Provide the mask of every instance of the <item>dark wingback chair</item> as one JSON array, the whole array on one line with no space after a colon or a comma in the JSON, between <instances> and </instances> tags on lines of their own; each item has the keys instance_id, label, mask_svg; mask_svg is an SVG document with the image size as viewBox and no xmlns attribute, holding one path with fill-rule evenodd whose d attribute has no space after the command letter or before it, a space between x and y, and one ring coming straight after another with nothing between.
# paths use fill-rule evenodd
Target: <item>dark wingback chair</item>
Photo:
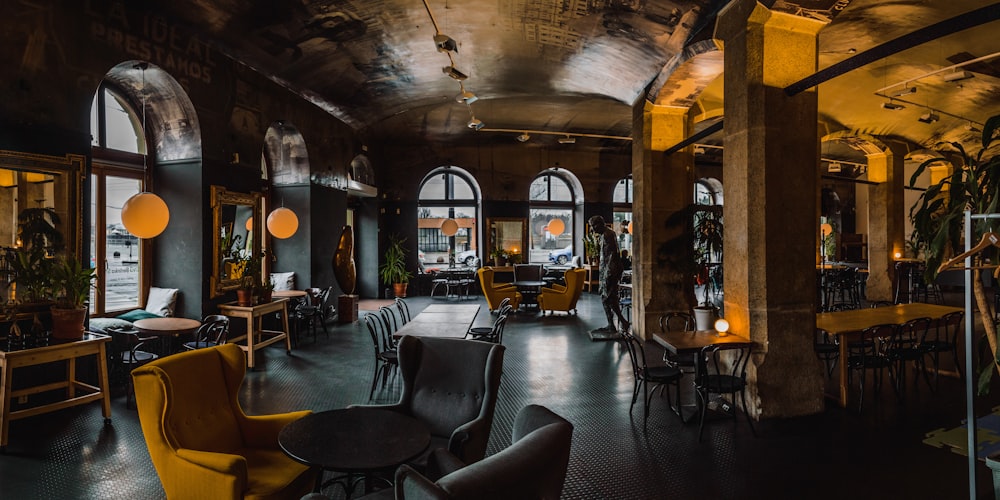
<instances>
[{"instance_id":1,"label":"dark wingback chair","mask_svg":"<svg viewBox=\"0 0 1000 500\"><path fill-rule=\"evenodd\" d=\"M519 412L514 423L512 446L474 464L467 465L446 450L436 449L431 456L429 472L443 474L434 482L405 464L396 471L395 499L475 499L479 500L506 499L560 499L567 471L573 428L571 423L542 406L528 405Z\"/></svg>"},{"instance_id":2,"label":"dark wingback chair","mask_svg":"<svg viewBox=\"0 0 1000 500\"><path fill-rule=\"evenodd\" d=\"M444 447L465 463L475 463L484 457L492 425L502 369L504 349L503 345L471 340L404 336L399 341L397 349L402 388L399 402L392 405L379 405L379 407L403 413L418 419L427 425L432 437L430 448Z\"/></svg>"}]
</instances>

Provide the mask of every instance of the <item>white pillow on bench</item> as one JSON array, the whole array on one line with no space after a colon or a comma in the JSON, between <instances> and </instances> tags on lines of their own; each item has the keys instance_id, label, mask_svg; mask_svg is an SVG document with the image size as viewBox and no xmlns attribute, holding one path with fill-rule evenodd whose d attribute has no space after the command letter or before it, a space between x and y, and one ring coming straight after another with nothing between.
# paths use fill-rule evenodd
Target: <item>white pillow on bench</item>
<instances>
[{"instance_id":1,"label":"white pillow on bench","mask_svg":"<svg viewBox=\"0 0 1000 500\"><path fill-rule=\"evenodd\" d=\"M146 311L160 316L169 317L173 316L176 301L179 289L151 287L149 293L145 309Z\"/></svg>"}]
</instances>

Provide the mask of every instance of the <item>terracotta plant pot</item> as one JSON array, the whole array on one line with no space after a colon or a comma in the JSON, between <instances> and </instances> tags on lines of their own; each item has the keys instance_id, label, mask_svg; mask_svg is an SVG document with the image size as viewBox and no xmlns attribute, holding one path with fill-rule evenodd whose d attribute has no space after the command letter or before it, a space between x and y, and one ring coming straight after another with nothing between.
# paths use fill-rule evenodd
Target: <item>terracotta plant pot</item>
<instances>
[{"instance_id":1,"label":"terracotta plant pot","mask_svg":"<svg viewBox=\"0 0 1000 500\"><path fill-rule=\"evenodd\" d=\"M253 295L252 290L246 289L237 289L237 305L245 307L253 305Z\"/></svg>"},{"instance_id":2,"label":"terracotta plant pot","mask_svg":"<svg viewBox=\"0 0 1000 500\"><path fill-rule=\"evenodd\" d=\"M406 297L407 283L396 283L393 285L395 297L404 298Z\"/></svg>"},{"instance_id":3,"label":"terracotta plant pot","mask_svg":"<svg viewBox=\"0 0 1000 500\"><path fill-rule=\"evenodd\" d=\"M52 327L52 337L56 339L61 339L78 340L83 338L84 332L84 323L86 318L87 310L85 307L71 309L51 307Z\"/></svg>"}]
</instances>

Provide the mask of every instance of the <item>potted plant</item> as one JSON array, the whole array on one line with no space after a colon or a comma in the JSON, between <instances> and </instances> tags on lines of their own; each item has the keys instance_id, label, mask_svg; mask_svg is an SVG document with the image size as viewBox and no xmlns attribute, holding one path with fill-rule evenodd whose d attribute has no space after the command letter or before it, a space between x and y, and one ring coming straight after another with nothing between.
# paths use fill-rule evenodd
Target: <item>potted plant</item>
<instances>
[{"instance_id":1,"label":"potted plant","mask_svg":"<svg viewBox=\"0 0 1000 500\"><path fill-rule=\"evenodd\" d=\"M697 330L709 330L713 328L713 320L716 313L716 307L710 299L710 294L713 288L717 287L718 283L713 282L713 265L717 265L721 258L723 250L723 227L721 207L713 206L709 207L698 207L702 209L696 211L694 217L694 251L697 273L696 283L703 286L703 300L694 309Z\"/></svg>"},{"instance_id":2,"label":"potted plant","mask_svg":"<svg viewBox=\"0 0 1000 500\"><path fill-rule=\"evenodd\" d=\"M237 305L245 307L254 305L254 292L259 282L260 264L260 259L248 251L234 253L234 257L232 272L232 277L238 279L237 298Z\"/></svg>"},{"instance_id":3,"label":"potted plant","mask_svg":"<svg viewBox=\"0 0 1000 500\"><path fill-rule=\"evenodd\" d=\"M86 304L96 276L93 268L85 267L77 259L70 256L62 256L51 267L51 283L53 296L56 302L51 308L52 320L52 337L59 339L79 339L83 337L87 308Z\"/></svg>"},{"instance_id":4,"label":"potted plant","mask_svg":"<svg viewBox=\"0 0 1000 500\"><path fill-rule=\"evenodd\" d=\"M495 247L490 253L490 257L493 261L495 266L505 266L508 256L505 250L500 247Z\"/></svg>"},{"instance_id":5,"label":"potted plant","mask_svg":"<svg viewBox=\"0 0 1000 500\"><path fill-rule=\"evenodd\" d=\"M983 157L994 141L994 132L1000 128L1000 115L988 119L983 127L980 151L974 156L969 154L958 141L951 144L963 164L941 157L928 159L916 169L910 180L910 187L914 186L919 176L932 165L939 162L950 162L956 166L952 174L927 188L909 212L914 226L912 246L922 250L926 266L925 281L930 284L936 277L943 261L964 251L962 238L964 213L968 209L974 214L1000 213L1000 156ZM981 279L982 268L976 266L973 270L972 289L990 353L982 357L985 361L979 368L978 388L980 395L988 392L994 371L1000 371L1000 363L993 305ZM981 219L973 222L971 246L982 240L986 233L993 230L995 219ZM991 245L978 256L996 262L998 256L995 246Z\"/></svg>"},{"instance_id":6,"label":"potted plant","mask_svg":"<svg viewBox=\"0 0 1000 500\"><path fill-rule=\"evenodd\" d=\"M389 245L384 255L384 262L379 268L379 273L384 283L393 285L395 297L406 297L406 290L408 282L412 275L406 268L406 250L404 246L405 238L401 238L397 235L391 235L389 238Z\"/></svg>"},{"instance_id":7,"label":"potted plant","mask_svg":"<svg viewBox=\"0 0 1000 500\"><path fill-rule=\"evenodd\" d=\"M600 241L596 235L588 228L583 238L585 256L590 264L595 267L599 267L600 257Z\"/></svg>"}]
</instances>

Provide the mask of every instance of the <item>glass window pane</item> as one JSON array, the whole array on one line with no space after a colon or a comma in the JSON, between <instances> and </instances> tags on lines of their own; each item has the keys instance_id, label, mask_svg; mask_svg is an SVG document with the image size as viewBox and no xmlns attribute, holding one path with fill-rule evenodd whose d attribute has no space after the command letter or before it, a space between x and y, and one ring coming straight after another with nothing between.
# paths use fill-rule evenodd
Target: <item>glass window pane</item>
<instances>
[{"instance_id":1,"label":"glass window pane","mask_svg":"<svg viewBox=\"0 0 1000 500\"><path fill-rule=\"evenodd\" d=\"M694 195L695 203L701 205L713 205L713 198L712 194L706 185L698 181L695 185L695 191Z\"/></svg>"},{"instance_id":2,"label":"glass window pane","mask_svg":"<svg viewBox=\"0 0 1000 500\"><path fill-rule=\"evenodd\" d=\"M106 126L105 135L107 148L139 154L145 154L145 147L141 132L141 122L122 99L109 90L105 89L105 112Z\"/></svg>"},{"instance_id":3,"label":"glass window pane","mask_svg":"<svg viewBox=\"0 0 1000 500\"><path fill-rule=\"evenodd\" d=\"M550 201L561 201L572 202L573 198L572 191L568 183L564 180L555 176L549 176L551 189L550 194Z\"/></svg>"},{"instance_id":4,"label":"glass window pane","mask_svg":"<svg viewBox=\"0 0 1000 500\"><path fill-rule=\"evenodd\" d=\"M628 250L631 255L632 252L632 230L629 229L629 226L632 221L632 215L630 211L615 211L613 215L613 230L618 233L619 247L620 250Z\"/></svg>"},{"instance_id":5,"label":"glass window pane","mask_svg":"<svg viewBox=\"0 0 1000 500\"><path fill-rule=\"evenodd\" d=\"M632 183L630 178L626 178L621 180L616 184L613 195L613 203L632 203Z\"/></svg>"},{"instance_id":6,"label":"glass window pane","mask_svg":"<svg viewBox=\"0 0 1000 500\"><path fill-rule=\"evenodd\" d=\"M476 239L477 231L476 211L474 206L454 206L452 207L419 207L418 212L418 246L419 252L418 259L422 259L425 272L437 268L446 267L450 264L449 251L454 255L456 265L476 265L476 259L480 258ZM454 218L459 226L458 231L453 238L444 235L439 228L447 218Z\"/></svg>"},{"instance_id":7,"label":"glass window pane","mask_svg":"<svg viewBox=\"0 0 1000 500\"><path fill-rule=\"evenodd\" d=\"M108 176L106 182L106 220L104 221L106 229L105 260L105 289L104 293L105 311L117 311L139 307L139 273L140 252L139 239L127 232L121 222L121 206L133 195L141 192L141 180Z\"/></svg>"},{"instance_id":8,"label":"glass window pane","mask_svg":"<svg viewBox=\"0 0 1000 500\"><path fill-rule=\"evenodd\" d=\"M532 263L565 263L572 259L574 254L573 243L573 216L572 209L545 209L531 208L530 213L531 218L529 229L529 250L528 261ZM550 223L558 219L562 224L562 231L558 234L554 234L550 227ZM552 229L557 229L555 224Z\"/></svg>"},{"instance_id":9,"label":"glass window pane","mask_svg":"<svg viewBox=\"0 0 1000 500\"><path fill-rule=\"evenodd\" d=\"M451 175L454 185L454 192L451 199L460 200L474 200L475 198L472 188L466 180L459 176Z\"/></svg>"},{"instance_id":10,"label":"glass window pane","mask_svg":"<svg viewBox=\"0 0 1000 500\"><path fill-rule=\"evenodd\" d=\"M445 177L442 175L435 175L425 181L419 194L419 199L426 200L442 200L446 199L445 194Z\"/></svg>"},{"instance_id":11,"label":"glass window pane","mask_svg":"<svg viewBox=\"0 0 1000 500\"><path fill-rule=\"evenodd\" d=\"M92 103L90 122L90 128L92 139L92 146L100 146L100 132L98 122L98 100L96 96Z\"/></svg>"},{"instance_id":12,"label":"glass window pane","mask_svg":"<svg viewBox=\"0 0 1000 500\"><path fill-rule=\"evenodd\" d=\"M529 200L534 201L548 201L548 196L549 176L547 175L536 177L530 186L529 191Z\"/></svg>"}]
</instances>

